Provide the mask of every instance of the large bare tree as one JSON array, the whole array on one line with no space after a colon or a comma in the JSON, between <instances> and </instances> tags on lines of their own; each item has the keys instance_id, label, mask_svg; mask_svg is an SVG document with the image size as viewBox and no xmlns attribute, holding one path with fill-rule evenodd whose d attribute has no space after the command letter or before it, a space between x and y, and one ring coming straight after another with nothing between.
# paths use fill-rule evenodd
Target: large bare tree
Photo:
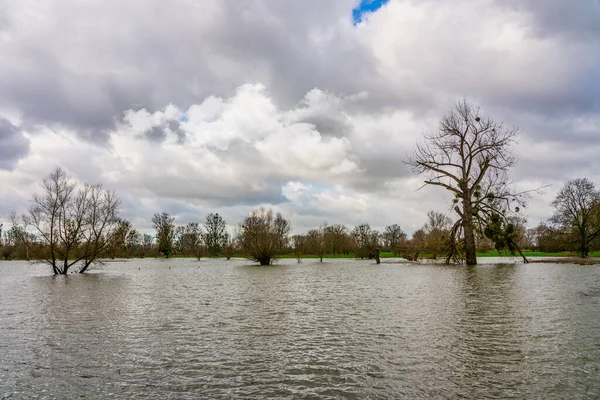
<instances>
[{"instance_id":1,"label":"large bare tree","mask_svg":"<svg viewBox=\"0 0 600 400\"><path fill-rule=\"evenodd\" d=\"M451 229L451 251L447 261L464 261L471 266L477 263L476 253L475 230L482 230L492 215L506 216L508 211L518 212L520 207L524 207L528 192L517 193L510 188L507 172L516 162L511 150L519 131L515 128L508 128L490 118L481 115L479 107L472 106L465 100L461 100L440 120L438 132L426 135L424 141L418 144L414 152L406 161L415 171L426 175L425 184L444 188L453 194L454 209L459 218Z\"/></svg>"},{"instance_id":2,"label":"large bare tree","mask_svg":"<svg viewBox=\"0 0 600 400\"><path fill-rule=\"evenodd\" d=\"M34 194L31 207L20 218L13 214L10 221L20 234L19 239L27 248L31 256L38 261L48 263L56 274L67 274L72 267L77 266L80 273L84 272L106 252L113 242L113 236L116 232L119 220L118 215L120 201L114 192L103 189L101 185L79 185L70 178L64 170L56 168L42 181L43 194Z\"/></svg>"}]
</instances>

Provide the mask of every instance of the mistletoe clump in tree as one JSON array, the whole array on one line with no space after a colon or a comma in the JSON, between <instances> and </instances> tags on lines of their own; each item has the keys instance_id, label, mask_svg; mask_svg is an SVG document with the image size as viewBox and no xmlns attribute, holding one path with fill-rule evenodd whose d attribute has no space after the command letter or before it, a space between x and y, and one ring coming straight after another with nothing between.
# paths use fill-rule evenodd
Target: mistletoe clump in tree
<instances>
[{"instance_id":1,"label":"mistletoe clump in tree","mask_svg":"<svg viewBox=\"0 0 600 400\"><path fill-rule=\"evenodd\" d=\"M505 229L508 214L517 213L524 207L530 191L516 193L511 187L507 172L516 162L511 150L519 131L515 128L508 128L490 118L482 116L479 108L471 105L465 100L461 100L439 122L439 131L433 134L426 135L424 141L418 144L414 152L406 161L415 171L426 175L425 185L441 186L453 194L453 209L459 217L451 229L449 238L451 249L446 261L465 262L469 265L477 264L475 234L476 230L482 233L493 216L497 215L501 220L500 225Z\"/></svg>"}]
</instances>

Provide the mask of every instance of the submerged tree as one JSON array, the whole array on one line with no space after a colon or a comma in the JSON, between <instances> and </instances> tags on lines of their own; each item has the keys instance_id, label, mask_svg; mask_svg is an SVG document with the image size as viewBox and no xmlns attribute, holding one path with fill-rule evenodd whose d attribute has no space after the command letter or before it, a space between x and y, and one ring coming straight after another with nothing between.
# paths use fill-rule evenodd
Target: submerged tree
<instances>
[{"instance_id":1,"label":"submerged tree","mask_svg":"<svg viewBox=\"0 0 600 400\"><path fill-rule=\"evenodd\" d=\"M551 221L557 225L568 243L576 247L581 257L588 257L591 242L600 234L600 191L596 190L594 184L586 178L582 178L572 180L567 182L564 187L560 190L552 204L556 210Z\"/></svg>"},{"instance_id":2,"label":"submerged tree","mask_svg":"<svg viewBox=\"0 0 600 400\"><path fill-rule=\"evenodd\" d=\"M291 229L290 223L278 212L275 216L272 210L263 208L254 211L242 222L239 228L238 239L243 251L253 260L258 262L262 265L269 265L274 258L281 254L286 248L288 241L288 236Z\"/></svg>"},{"instance_id":3,"label":"submerged tree","mask_svg":"<svg viewBox=\"0 0 600 400\"><path fill-rule=\"evenodd\" d=\"M164 212L161 214L154 214L152 221L157 232L156 237L159 252L165 255L168 259L173 251L173 247L175 235L174 217Z\"/></svg>"},{"instance_id":4,"label":"submerged tree","mask_svg":"<svg viewBox=\"0 0 600 400\"><path fill-rule=\"evenodd\" d=\"M481 115L479 109L462 100L445 116L439 122L439 132L425 136L424 142L418 144L414 152L406 161L416 172L426 174L425 185L441 186L454 195L454 209L459 218L451 229L451 239L452 248L446 262L463 260L471 266L477 263L476 253L475 230L482 230L492 215L498 215L503 219L510 212L525 206L527 192L517 193L509 187L507 172L516 162L510 150L519 131L515 128L507 128L502 124Z\"/></svg>"},{"instance_id":5,"label":"submerged tree","mask_svg":"<svg viewBox=\"0 0 600 400\"><path fill-rule=\"evenodd\" d=\"M120 201L114 192L103 189L101 185L79 185L70 178L64 170L57 168L42 181L43 194L34 194L31 208L19 218L15 214L10 218L19 242L23 243L32 257L51 266L55 274L67 274L71 268L77 266L78 272L83 273L106 252L113 243L119 223L118 212Z\"/></svg>"}]
</instances>

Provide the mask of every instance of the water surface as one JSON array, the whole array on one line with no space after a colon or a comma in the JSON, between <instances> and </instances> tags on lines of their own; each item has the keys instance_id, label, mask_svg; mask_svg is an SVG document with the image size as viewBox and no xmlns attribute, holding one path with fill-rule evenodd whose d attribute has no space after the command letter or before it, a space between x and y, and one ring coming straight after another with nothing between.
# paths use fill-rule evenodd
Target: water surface
<instances>
[{"instance_id":1,"label":"water surface","mask_svg":"<svg viewBox=\"0 0 600 400\"><path fill-rule=\"evenodd\" d=\"M19 262L0 262L0 399L71 398L293 398L451 398L600 398L600 267L542 264L486 264L474 268L384 263L378 266L368 261L329 260L325 262L284 260L271 267L252 266L246 260L158 260L151 259L111 263L90 274L52 277L46 267Z\"/></svg>"}]
</instances>

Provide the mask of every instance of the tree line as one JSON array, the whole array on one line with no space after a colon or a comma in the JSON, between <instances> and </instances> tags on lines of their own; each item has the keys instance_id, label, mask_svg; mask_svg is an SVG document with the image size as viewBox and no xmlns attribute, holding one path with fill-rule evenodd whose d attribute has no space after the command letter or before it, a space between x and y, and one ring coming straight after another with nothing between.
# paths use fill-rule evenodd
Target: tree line
<instances>
[{"instance_id":1,"label":"tree line","mask_svg":"<svg viewBox=\"0 0 600 400\"><path fill-rule=\"evenodd\" d=\"M291 223L280 214L264 208L253 211L237 226L233 235L226 231L226 223L219 214L208 214L203 223L193 222L183 226L176 226L174 217L166 213L155 214L152 219L156 235L142 234L120 216L121 202L115 192L103 188L101 184L78 184L60 168L56 168L41 183L42 193L34 195L29 209L21 215L11 214L9 228L3 232L0 224L0 243L2 257L38 260L50 265L55 274L66 274L70 271L85 272L89 267L105 258L121 257L174 256L245 256L263 265L284 254L295 255L300 260L303 255L312 255L322 259L326 254L347 255L378 260L382 251L391 252L411 260L424 256L445 258L446 262L476 264L478 251L497 250L520 254L527 263L523 250L537 250L546 252L573 251L586 258L592 250L600 250L600 193L588 178L579 178L568 181L552 202L555 211L550 220L528 229L522 213L531 194L539 192L540 188L518 192L510 182L508 171L516 161L510 150L519 131L481 115L481 109L461 100L440 120L438 132L426 136L405 161L418 173L425 175L424 186L442 187L451 194L450 205L455 217L434 211L428 213L425 225L408 238L398 224L391 224L382 232L372 229L369 224L361 224L351 229L339 224L333 225L324 224L301 235L290 236Z\"/></svg>"},{"instance_id":2,"label":"tree line","mask_svg":"<svg viewBox=\"0 0 600 400\"><path fill-rule=\"evenodd\" d=\"M155 214L152 219L156 235L141 233L119 215L120 201L115 193L102 188L99 184L78 186L62 169L57 168L42 181L43 194L34 194L31 207L22 215L12 214L10 228L3 231L0 224L0 248L3 259L28 259L40 261L50 265L55 274L65 274L74 268L78 272L84 272L93 264L107 258L164 257L180 256L197 257L247 257L265 266L281 255L296 256L299 261L306 256L316 257L322 261L325 256L352 256L362 259L374 259L379 263L380 252L386 252L409 259L449 257L454 251L452 244L452 231L456 224L449 215L435 211L428 212L426 223L409 237L398 224L391 224L381 233L366 223L350 228L341 224L330 225L326 223L303 234L290 235L291 223L280 214L263 208L254 211L239 224L232 235L227 230L226 220L218 213L206 215L203 223L191 222L185 225L176 225L174 216L164 212ZM498 217L490 219L483 230L475 229L474 241L477 252L525 249L546 252L573 251L586 258L590 251L600 250L600 193L588 178L569 180L552 202L555 212L551 219L529 229L524 218L510 215L503 223Z\"/></svg>"}]
</instances>

